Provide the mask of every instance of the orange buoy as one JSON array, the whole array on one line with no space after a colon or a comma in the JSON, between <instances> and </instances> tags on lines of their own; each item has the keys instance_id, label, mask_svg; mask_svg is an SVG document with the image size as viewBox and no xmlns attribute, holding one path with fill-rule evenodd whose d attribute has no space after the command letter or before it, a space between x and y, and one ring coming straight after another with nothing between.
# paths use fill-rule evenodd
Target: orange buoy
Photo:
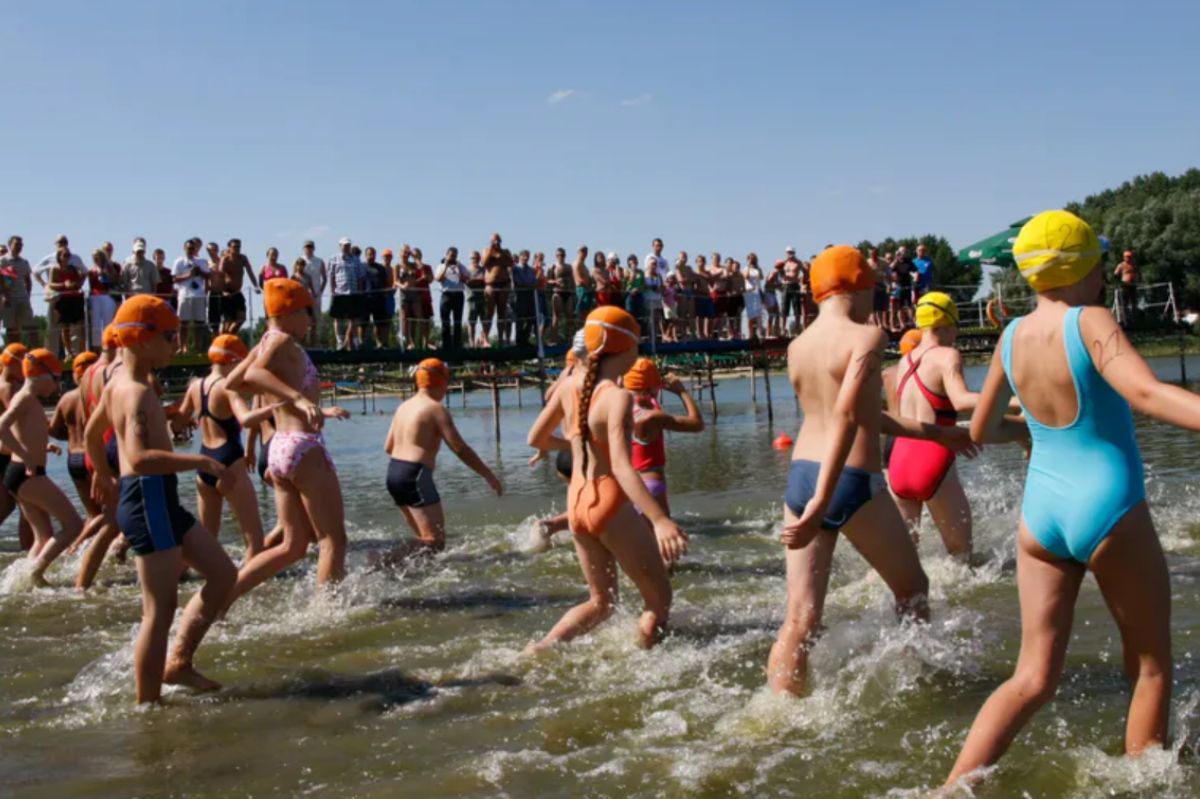
<instances>
[{"instance_id":1,"label":"orange buoy","mask_svg":"<svg viewBox=\"0 0 1200 799\"><path fill-rule=\"evenodd\" d=\"M1000 298L994 298L987 303L986 308L986 316L993 327L998 328L1003 328L1012 314Z\"/></svg>"},{"instance_id":2,"label":"orange buoy","mask_svg":"<svg viewBox=\"0 0 1200 799\"><path fill-rule=\"evenodd\" d=\"M791 448L794 443L792 438L785 434L781 434L772 441L772 447L777 450L785 450Z\"/></svg>"}]
</instances>

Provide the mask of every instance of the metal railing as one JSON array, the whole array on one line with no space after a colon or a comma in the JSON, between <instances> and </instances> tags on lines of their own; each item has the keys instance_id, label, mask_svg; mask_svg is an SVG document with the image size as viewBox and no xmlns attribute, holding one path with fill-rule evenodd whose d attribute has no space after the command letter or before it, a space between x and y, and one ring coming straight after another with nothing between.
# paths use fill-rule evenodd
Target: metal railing
<instances>
[{"instance_id":1,"label":"metal railing","mask_svg":"<svg viewBox=\"0 0 1200 799\"><path fill-rule=\"evenodd\" d=\"M522 345L534 346L542 357L547 344L568 344L587 313L577 307L574 295L557 294L553 288L515 287L494 292L489 313L487 292L471 287L462 292L460 313L449 307L446 319L460 318L462 347ZM331 301L319 297L316 316L320 326L307 342L310 347L332 349L344 342L346 326L353 327L351 344L356 347L413 349L418 342L430 350L447 350L448 344L441 306L448 294L436 286L424 291L396 287L355 292L352 306L363 310L353 319L331 321ZM620 292L620 304L643 323L643 339L654 352L668 329L680 340L698 340L696 307L683 320L664 304L663 294ZM35 290L30 293L29 313L8 313L8 301L2 301L4 333L17 332L24 343L60 350L60 325L54 313L58 296ZM1173 283L1138 284L1133 297L1112 286L1111 310L1120 323L1128 325L1134 315L1179 321L1180 313ZM1033 295L1005 296L1003 285L997 284L990 295L979 298L977 286L937 286L957 301L963 326L989 327L989 303L1000 301L993 309L997 316L1002 308L1009 316L1029 311L1033 304ZM95 313L113 311L129 293L114 291L106 295L83 295L83 320L70 325L71 352L98 348L103 319L93 326ZM767 301L770 290L759 291L759 333L764 336L772 319L783 334L802 328L815 314L815 307L807 307L804 301L785 318L785 291L776 291L774 304ZM253 346L266 324L255 288L245 287L245 317L237 331ZM744 303L732 303L719 318L719 333L738 340L750 334ZM201 337L204 341L221 331L210 324L217 319L206 314ZM46 316L34 314L32 300L47 300ZM716 299L745 298L746 292L719 294ZM7 328L10 315L23 323L19 331ZM389 298L393 301L376 307L375 298ZM677 297L677 301L702 298L697 294ZM337 331L343 332L342 343L333 337ZM505 305L496 306L501 294L505 295Z\"/></svg>"}]
</instances>

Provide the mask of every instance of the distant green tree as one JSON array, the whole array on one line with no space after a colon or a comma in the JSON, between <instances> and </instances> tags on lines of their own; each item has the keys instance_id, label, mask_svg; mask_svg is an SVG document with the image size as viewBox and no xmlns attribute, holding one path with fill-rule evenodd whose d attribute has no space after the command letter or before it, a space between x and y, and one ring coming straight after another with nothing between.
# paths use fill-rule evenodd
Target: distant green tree
<instances>
[{"instance_id":1,"label":"distant green tree","mask_svg":"<svg viewBox=\"0 0 1200 799\"><path fill-rule=\"evenodd\" d=\"M954 292L956 295L971 294L970 288L978 288L982 278L982 269L978 266L961 264L957 259L955 251L944 237L928 234L919 237L912 236L899 239L889 237L873 243L868 240L861 241L858 246L865 255L871 247L877 247L881 255L897 250L901 246L905 246L913 256L918 244L923 244L928 248L934 267L934 287L964 287L963 291Z\"/></svg>"},{"instance_id":2,"label":"distant green tree","mask_svg":"<svg viewBox=\"0 0 1200 799\"><path fill-rule=\"evenodd\" d=\"M1082 217L1111 242L1110 255L1105 264L1109 272L1124 250L1133 250L1144 283L1170 282L1174 284L1182 307L1200 307L1200 169L1192 169L1177 177L1170 177L1161 172L1136 177L1118 187L1088 197L1080 203L1070 203L1066 208Z\"/></svg>"}]
</instances>

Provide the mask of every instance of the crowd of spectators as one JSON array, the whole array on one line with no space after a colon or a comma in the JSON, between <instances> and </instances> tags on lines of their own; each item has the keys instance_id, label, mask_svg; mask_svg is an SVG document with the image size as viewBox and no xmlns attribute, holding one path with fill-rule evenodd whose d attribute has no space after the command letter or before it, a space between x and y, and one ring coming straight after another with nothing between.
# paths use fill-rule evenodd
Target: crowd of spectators
<instances>
[{"instance_id":1,"label":"crowd of spectators","mask_svg":"<svg viewBox=\"0 0 1200 799\"><path fill-rule=\"evenodd\" d=\"M236 238L221 245L191 237L170 263L163 249L148 250L145 238L134 239L129 256L118 262L110 241L91 252L90 265L72 251L66 235L57 238L54 250L33 265L23 256L24 242L16 235L0 246L0 313L8 340L30 343L37 334L30 299L36 280L48 303L46 343L66 357L95 346L124 296L155 293L172 303L183 321L182 351L202 354L212 335L241 332L248 319L247 291L259 292L267 279L288 278L302 282L319 301L308 345L348 350L361 348L446 349L567 342L589 310L601 304L622 306L641 322L644 336L665 342L793 336L815 317L806 262L790 247L768 267L751 251L743 259L681 252L669 263L661 239L655 239L644 257L578 248L572 259L559 247L549 260L543 252L509 251L498 233L463 261L454 246L435 264L427 263L420 248L404 245L398 251L357 246L345 237L327 260L315 255L315 242L307 241L289 267L272 246L257 273ZM911 325L914 301L933 284L932 264L923 246L911 254L903 246L894 253L869 252L869 262L878 274L873 320L894 331Z\"/></svg>"}]
</instances>

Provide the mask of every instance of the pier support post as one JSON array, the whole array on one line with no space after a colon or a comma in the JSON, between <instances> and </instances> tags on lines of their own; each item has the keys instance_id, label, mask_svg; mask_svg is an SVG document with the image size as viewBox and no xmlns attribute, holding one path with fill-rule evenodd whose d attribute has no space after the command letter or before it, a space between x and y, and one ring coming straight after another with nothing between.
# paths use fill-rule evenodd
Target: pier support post
<instances>
[{"instance_id":1,"label":"pier support post","mask_svg":"<svg viewBox=\"0 0 1200 799\"><path fill-rule=\"evenodd\" d=\"M715 396L715 388L713 370L711 355L706 354L705 359L707 374L711 409L714 421L716 420L718 414Z\"/></svg>"},{"instance_id":2,"label":"pier support post","mask_svg":"<svg viewBox=\"0 0 1200 799\"><path fill-rule=\"evenodd\" d=\"M768 409L768 420L769 424L773 423L773 410L771 388L769 366L769 355L764 350L764 357L763 370L765 387Z\"/></svg>"},{"instance_id":3,"label":"pier support post","mask_svg":"<svg viewBox=\"0 0 1200 799\"><path fill-rule=\"evenodd\" d=\"M500 406L498 381L493 377L491 383L491 392L493 412L494 427L494 431L497 442L500 440L501 428L499 413L499 404Z\"/></svg>"}]
</instances>

